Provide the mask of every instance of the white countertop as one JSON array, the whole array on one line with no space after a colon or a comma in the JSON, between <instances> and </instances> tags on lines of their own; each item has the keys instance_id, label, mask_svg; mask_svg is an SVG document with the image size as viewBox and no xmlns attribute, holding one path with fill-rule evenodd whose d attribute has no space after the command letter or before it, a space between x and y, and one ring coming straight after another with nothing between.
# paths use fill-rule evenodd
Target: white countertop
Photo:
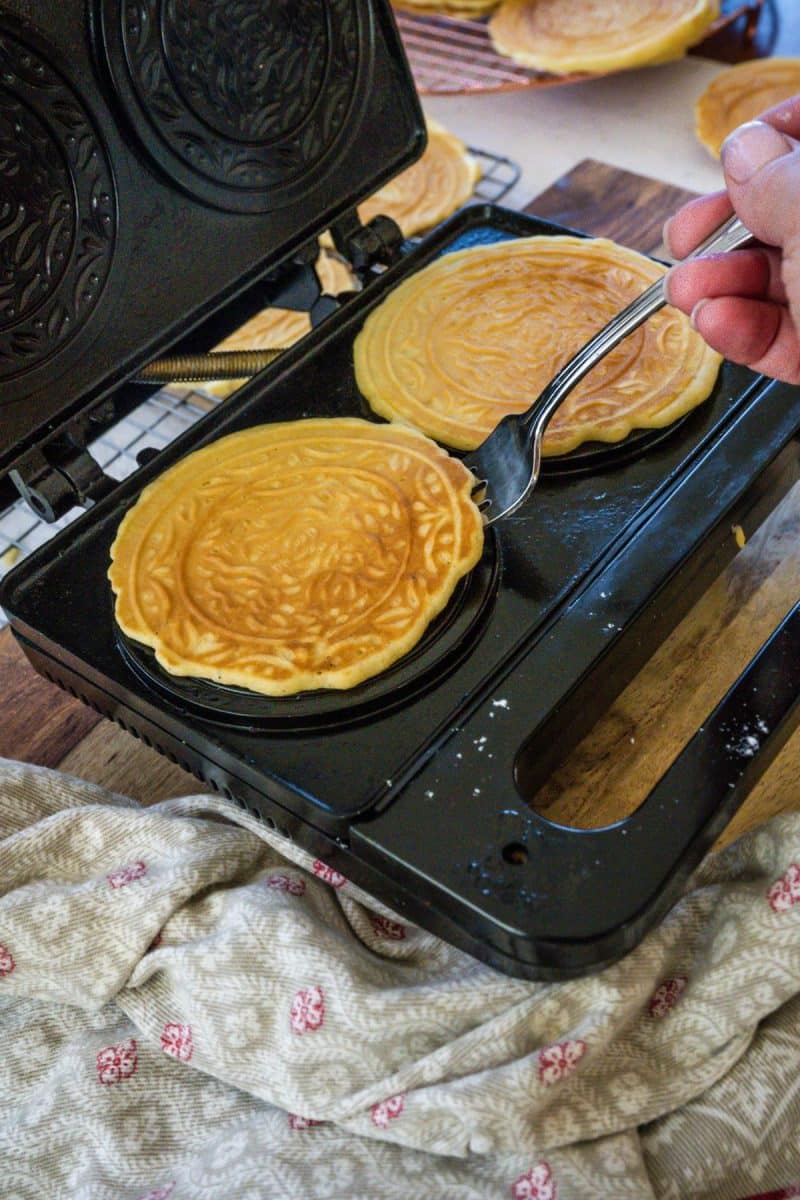
<instances>
[{"instance_id":1,"label":"white countertop","mask_svg":"<svg viewBox=\"0 0 800 1200\"><path fill-rule=\"evenodd\" d=\"M661 65L572 84L499 93L422 97L424 109L473 147L510 157L522 167L521 181L503 202L511 207L522 206L584 158L593 158L701 193L722 187L721 169L694 136L694 102L709 82L722 68L721 64L694 56Z\"/></svg>"}]
</instances>

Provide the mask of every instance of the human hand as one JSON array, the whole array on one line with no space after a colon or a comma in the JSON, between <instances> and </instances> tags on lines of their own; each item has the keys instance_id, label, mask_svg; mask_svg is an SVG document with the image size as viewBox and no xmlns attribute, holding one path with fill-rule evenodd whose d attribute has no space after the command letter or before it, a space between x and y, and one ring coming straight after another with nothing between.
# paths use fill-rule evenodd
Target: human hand
<instances>
[{"instance_id":1,"label":"human hand","mask_svg":"<svg viewBox=\"0 0 800 1200\"><path fill-rule=\"evenodd\" d=\"M667 277L666 289L669 302L691 316L693 325L709 345L728 358L785 382L800 383L800 95L765 112L758 120L741 126L724 143L721 156L728 190L690 201L665 225L664 240L671 253L680 259L689 253L734 211L762 245L725 254L705 256L672 268Z\"/></svg>"}]
</instances>

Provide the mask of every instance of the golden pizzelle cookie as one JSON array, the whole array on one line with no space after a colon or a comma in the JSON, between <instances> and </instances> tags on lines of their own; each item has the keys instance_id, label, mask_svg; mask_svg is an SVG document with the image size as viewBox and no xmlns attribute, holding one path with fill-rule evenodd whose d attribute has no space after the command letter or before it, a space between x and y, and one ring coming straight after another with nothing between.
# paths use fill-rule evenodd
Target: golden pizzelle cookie
<instances>
[{"instance_id":1,"label":"golden pizzelle cookie","mask_svg":"<svg viewBox=\"0 0 800 1200\"><path fill-rule=\"evenodd\" d=\"M665 268L641 255L605 239L536 236L446 254L402 283L370 314L355 343L356 383L374 410L387 418L403 420L449 446L470 450L482 442L507 413L525 411L561 366L601 327L664 272ZM618 442L634 429L665 427L701 402L711 392L721 359L691 328L688 319L675 309L665 307L603 359L566 399L546 429L543 452L549 455L566 453L587 440Z\"/></svg>"},{"instance_id":2,"label":"golden pizzelle cookie","mask_svg":"<svg viewBox=\"0 0 800 1200\"><path fill-rule=\"evenodd\" d=\"M496 50L535 70L557 74L610 72L678 57L699 40L719 15L721 0L551 0L506 0L491 19L489 29Z\"/></svg>"},{"instance_id":3,"label":"golden pizzelle cookie","mask_svg":"<svg viewBox=\"0 0 800 1200\"><path fill-rule=\"evenodd\" d=\"M395 220L406 238L431 228L448 217L471 197L481 174L480 166L461 140L431 118L426 118L428 137L426 148L420 159L387 183L358 207L358 216L364 224L380 213ZM327 230L320 240L325 247L333 245L330 234Z\"/></svg>"},{"instance_id":4,"label":"golden pizzelle cookie","mask_svg":"<svg viewBox=\"0 0 800 1200\"><path fill-rule=\"evenodd\" d=\"M761 59L738 64L723 71L713 79L695 105L696 136L715 157L719 156L723 141L736 127L757 117L766 110L800 92L800 58L783 58Z\"/></svg>"},{"instance_id":5,"label":"golden pizzelle cookie","mask_svg":"<svg viewBox=\"0 0 800 1200\"><path fill-rule=\"evenodd\" d=\"M435 121L427 117L428 144L420 159L385 185L358 208L359 217L364 224L380 213L393 218L407 237L434 226L449 216L470 198L480 177L480 169L476 160L467 150L463 142Z\"/></svg>"},{"instance_id":6,"label":"golden pizzelle cookie","mask_svg":"<svg viewBox=\"0 0 800 1200\"><path fill-rule=\"evenodd\" d=\"M478 562L483 544L483 521L470 496L474 479L463 465L421 434L400 425L383 425L355 418L301 420L255 427L226 437L191 454L149 485L123 520L112 548L109 576L116 597L115 620L126 635L154 649L158 662L173 675L198 677L277 697L316 688L347 689L387 668L410 649L447 602L460 578Z\"/></svg>"},{"instance_id":7,"label":"golden pizzelle cookie","mask_svg":"<svg viewBox=\"0 0 800 1200\"><path fill-rule=\"evenodd\" d=\"M267 308L257 313L214 348L215 351L240 351L278 349L291 346L311 330L311 321L308 313L276 308ZM347 266L340 260L323 250L315 264L322 292L332 296L355 287L353 276ZM223 398L242 386L244 379L206 381L202 385L204 390Z\"/></svg>"}]
</instances>

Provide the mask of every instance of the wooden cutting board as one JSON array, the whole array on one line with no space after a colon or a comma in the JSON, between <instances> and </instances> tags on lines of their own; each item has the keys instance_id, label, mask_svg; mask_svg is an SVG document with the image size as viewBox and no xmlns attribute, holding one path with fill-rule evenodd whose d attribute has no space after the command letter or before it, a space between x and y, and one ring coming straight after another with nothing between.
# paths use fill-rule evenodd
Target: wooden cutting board
<instances>
[{"instance_id":1,"label":"wooden cutting board","mask_svg":"<svg viewBox=\"0 0 800 1200\"><path fill-rule=\"evenodd\" d=\"M654 254L663 253L662 230L665 220L696 193L641 176L595 160L584 160L525 206L524 211L586 233L607 237L644 253Z\"/></svg>"},{"instance_id":2,"label":"wooden cutting board","mask_svg":"<svg viewBox=\"0 0 800 1200\"><path fill-rule=\"evenodd\" d=\"M608 824L635 808L791 606L800 591L800 488L795 488L712 587L533 802L552 819L585 827ZM55 767L148 803L201 789L196 780L34 674L7 629L0 633L0 675L3 685L0 707L0 755ZM643 251L659 252L662 223L690 194L601 163L586 160L529 204L526 210L584 231L609 236ZM796 781L800 774L800 732L783 749L726 832L724 841L780 810L800 807Z\"/></svg>"}]
</instances>

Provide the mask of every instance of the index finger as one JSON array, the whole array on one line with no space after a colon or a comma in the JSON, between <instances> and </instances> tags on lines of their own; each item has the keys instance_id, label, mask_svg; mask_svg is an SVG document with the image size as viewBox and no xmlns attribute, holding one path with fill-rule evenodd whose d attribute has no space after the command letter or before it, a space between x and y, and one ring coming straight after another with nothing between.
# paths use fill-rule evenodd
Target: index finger
<instances>
[{"instance_id":1,"label":"index finger","mask_svg":"<svg viewBox=\"0 0 800 1200\"><path fill-rule=\"evenodd\" d=\"M669 253L676 259L683 259L717 228L734 211L726 190L689 200L665 223L662 236Z\"/></svg>"}]
</instances>

